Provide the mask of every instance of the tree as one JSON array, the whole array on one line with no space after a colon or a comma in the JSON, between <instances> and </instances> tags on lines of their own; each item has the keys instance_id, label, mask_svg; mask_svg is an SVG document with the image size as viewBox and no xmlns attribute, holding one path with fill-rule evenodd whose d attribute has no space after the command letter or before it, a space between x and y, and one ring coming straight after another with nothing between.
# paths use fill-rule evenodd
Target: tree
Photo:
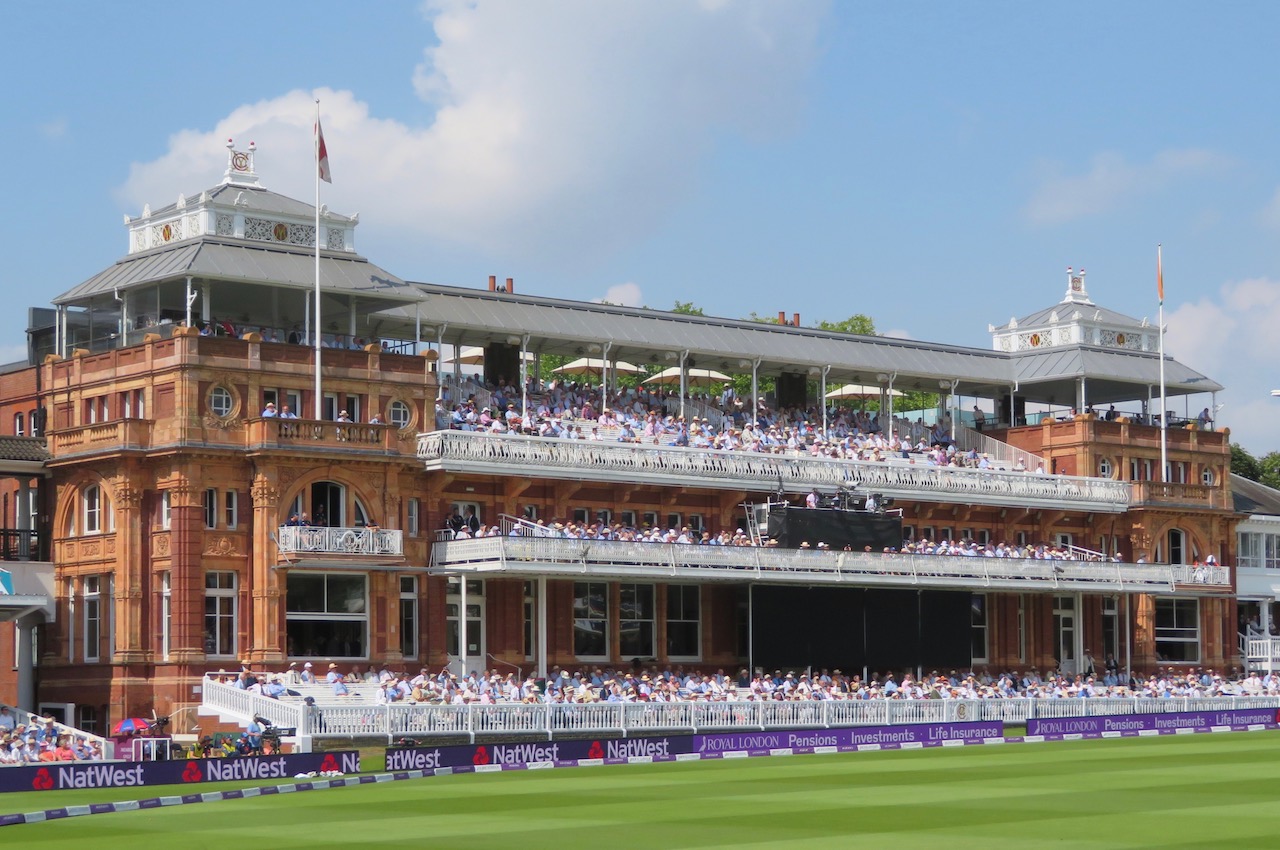
<instances>
[{"instance_id":1,"label":"tree","mask_svg":"<svg viewBox=\"0 0 1280 850\"><path fill-rule=\"evenodd\" d=\"M683 302L676 300L671 312L700 316L704 316L705 314L702 308L695 306L693 302Z\"/></svg>"},{"instance_id":2,"label":"tree","mask_svg":"<svg viewBox=\"0 0 1280 850\"><path fill-rule=\"evenodd\" d=\"M1262 467L1258 459L1237 443L1231 443L1231 472L1235 474L1253 481L1260 481L1263 473Z\"/></svg>"},{"instance_id":3,"label":"tree","mask_svg":"<svg viewBox=\"0 0 1280 850\"><path fill-rule=\"evenodd\" d=\"M1280 452L1274 451L1262 457L1258 462L1261 470L1260 483L1275 489L1280 489Z\"/></svg>"},{"instance_id":4,"label":"tree","mask_svg":"<svg viewBox=\"0 0 1280 850\"><path fill-rule=\"evenodd\" d=\"M818 328L823 330L851 334L873 336L877 335L873 318L863 314L854 314L846 319L834 322L823 320L819 321Z\"/></svg>"}]
</instances>

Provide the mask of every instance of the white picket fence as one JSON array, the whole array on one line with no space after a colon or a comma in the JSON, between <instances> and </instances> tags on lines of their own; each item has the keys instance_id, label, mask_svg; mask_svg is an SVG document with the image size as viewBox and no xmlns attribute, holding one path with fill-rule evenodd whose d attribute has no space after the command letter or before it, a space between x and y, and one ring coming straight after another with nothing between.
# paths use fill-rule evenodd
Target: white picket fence
<instances>
[{"instance_id":1,"label":"white picket fence","mask_svg":"<svg viewBox=\"0 0 1280 850\"><path fill-rule=\"evenodd\" d=\"M655 733L848 727L987 720L1021 725L1029 719L1269 708L1280 709L1280 697L1251 697L1140 699L1103 698L952 700L848 700L781 702L732 701L699 703L487 704L444 705L426 704L319 704L311 706L253 695L226 684L204 681L204 712L216 711L226 716L260 714L279 726L296 726L300 737L321 738L386 737L389 742L403 737L464 736L536 734L550 738L568 733L630 736L637 733Z\"/></svg>"}]
</instances>

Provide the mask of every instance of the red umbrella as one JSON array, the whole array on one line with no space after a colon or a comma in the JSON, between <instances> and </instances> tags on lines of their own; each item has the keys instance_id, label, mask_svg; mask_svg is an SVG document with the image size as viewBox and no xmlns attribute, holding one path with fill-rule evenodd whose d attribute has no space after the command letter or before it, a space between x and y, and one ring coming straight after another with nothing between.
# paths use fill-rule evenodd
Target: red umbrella
<instances>
[{"instance_id":1,"label":"red umbrella","mask_svg":"<svg viewBox=\"0 0 1280 850\"><path fill-rule=\"evenodd\" d=\"M127 718L120 721L113 727L112 734L117 736L135 733L150 728L152 724L149 720L142 718Z\"/></svg>"}]
</instances>

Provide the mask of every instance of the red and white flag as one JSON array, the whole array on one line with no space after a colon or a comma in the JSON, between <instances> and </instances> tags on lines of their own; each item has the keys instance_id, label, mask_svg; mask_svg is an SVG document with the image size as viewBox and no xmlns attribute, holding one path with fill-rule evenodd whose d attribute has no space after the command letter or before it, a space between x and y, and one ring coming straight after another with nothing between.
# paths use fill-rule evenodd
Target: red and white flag
<instances>
[{"instance_id":1,"label":"red and white flag","mask_svg":"<svg viewBox=\"0 0 1280 850\"><path fill-rule=\"evenodd\" d=\"M328 183L332 183L331 173L326 146L320 121L318 115L315 126L316 144L316 159L319 179Z\"/></svg>"}]
</instances>

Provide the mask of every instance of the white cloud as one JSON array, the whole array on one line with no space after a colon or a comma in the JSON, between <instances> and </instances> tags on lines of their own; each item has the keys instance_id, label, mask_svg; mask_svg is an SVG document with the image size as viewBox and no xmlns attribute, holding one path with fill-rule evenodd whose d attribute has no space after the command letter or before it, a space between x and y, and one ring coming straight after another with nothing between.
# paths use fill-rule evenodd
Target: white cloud
<instances>
[{"instance_id":1,"label":"white cloud","mask_svg":"<svg viewBox=\"0 0 1280 850\"><path fill-rule=\"evenodd\" d=\"M1088 170L1082 174L1065 174L1060 164L1045 165L1039 184L1022 211L1031 223L1038 225L1060 224L1080 218L1107 212L1131 200L1157 191L1180 179L1204 175L1221 169L1228 162L1225 158L1210 151L1199 149L1163 150L1146 163L1132 163L1119 153L1106 152L1095 155Z\"/></svg>"},{"instance_id":2,"label":"white cloud","mask_svg":"<svg viewBox=\"0 0 1280 850\"><path fill-rule=\"evenodd\" d=\"M881 335L887 338L910 340L915 338L910 332L904 329L891 329L883 332Z\"/></svg>"},{"instance_id":3,"label":"white cloud","mask_svg":"<svg viewBox=\"0 0 1280 850\"><path fill-rule=\"evenodd\" d=\"M1256 278L1224 284L1215 294L1205 296L1197 302L1185 304L1167 316L1166 352L1226 386L1226 391L1219 394L1219 401L1227 403L1218 420L1232 429L1232 439L1258 455L1280 449L1280 435L1274 425L1280 406L1268 393L1280 384L1274 365L1280 358L1280 336L1275 330L1280 324L1280 280Z\"/></svg>"},{"instance_id":4,"label":"white cloud","mask_svg":"<svg viewBox=\"0 0 1280 850\"><path fill-rule=\"evenodd\" d=\"M68 130L68 120L64 117L60 117L38 125L37 129L41 136L48 140L55 140L63 138L66 134Z\"/></svg>"},{"instance_id":5,"label":"white cloud","mask_svg":"<svg viewBox=\"0 0 1280 850\"><path fill-rule=\"evenodd\" d=\"M627 282L609 287L606 291L604 297L598 300L611 304L634 307L642 306L643 299L640 287L633 282Z\"/></svg>"},{"instance_id":6,"label":"white cloud","mask_svg":"<svg viewBox=\"0 0 1280 850\"><path fill-rule=\"evenodd\" d=\"M267 187L303 199L311 197L313 99L319 97L334 180L321 199L337 211L366 213L378 226L501 255L584 261L638 239L697 185L698 167L722 133L765 138L787 133L798 122L804 83L819 53L818 30L828 4L822 0L782 4L758 0L730 4L550 2L497 4L483 0L433 0L423 6L437 36L413 74L413 85L427 105L420 116L374 117L358 92L294 91L237 108L207 130L174 133L163 157L134 165L119 194L135 209L163 204L215 181L225 168L225 138L258 142L258 171Z\"/></svg>"},{"instance_id":7,"label":"white cloud","mask_svg":"<svg viewBox=\"0 0 1280 850\"><path fill-rule=\"evenodd\" d=\"M1275 230L1280 230L1280 188L1278 188L1269 201L1259 213L1259 220L1265 227Z\"/></svg>"}]
</instances>

